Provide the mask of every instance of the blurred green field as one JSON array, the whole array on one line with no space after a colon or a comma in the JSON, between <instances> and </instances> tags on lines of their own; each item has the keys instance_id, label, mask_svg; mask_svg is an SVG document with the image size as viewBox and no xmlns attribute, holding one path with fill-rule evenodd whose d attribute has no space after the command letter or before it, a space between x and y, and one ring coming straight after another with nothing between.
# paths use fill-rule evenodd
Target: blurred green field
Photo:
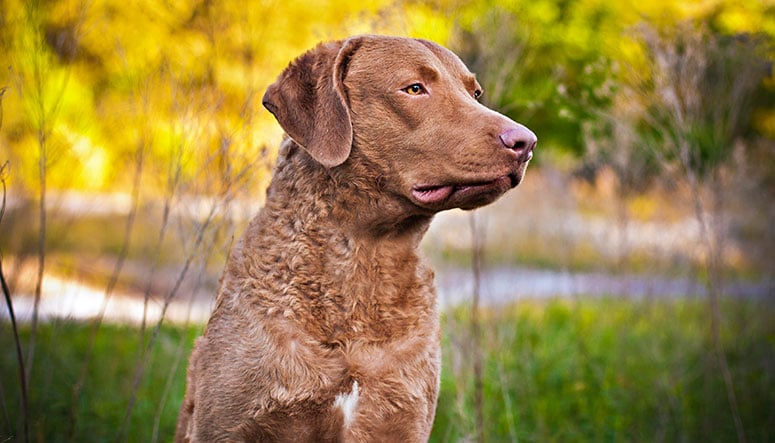
<instances>
[{"instance_id":1,"label":"blurred green field","mask_svg":"<svg viewBox=\"0 0 775 443\"><path fill-rule=\"evenodd\" d=\"M634 301L618 299L527 301L481 311L486 441L557 441L561 442L650 441L733 441L737 438L723 383L708 339L709 319L704 299ZM92 331L91 325L60 321L41 325L31 377L29 418L32 442L90 442L115 440L119 432L125 432L129 442L171 441L184 386L184 373L188 352L202 325L187 327L163 327L149 353L137 391L136 403L128 423L123 423L135 376L140 339L137 327L104 325L96 336L95 352L77 403L72 398ZM775 331L773 303L765 300L729 301L723 302L722 337L747 439L752 442L766 442L775 439ZM469 441L475 434L472 371L472 343L468 310L460 307L444 315L444 365L441 390L432 441L445 442ZM0 345L9 352L0 353L3 408L0 420L0 442L20 438L20 392L10 324L1 323ZM22 341L27 344L28 328L22 329Z\"/></svg>"}]
</instances>

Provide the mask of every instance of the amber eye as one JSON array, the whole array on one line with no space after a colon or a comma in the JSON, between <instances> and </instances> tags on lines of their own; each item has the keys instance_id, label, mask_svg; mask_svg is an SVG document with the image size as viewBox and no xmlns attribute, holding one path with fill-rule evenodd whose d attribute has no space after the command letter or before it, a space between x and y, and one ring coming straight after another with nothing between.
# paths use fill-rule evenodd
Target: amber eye
<instances>
[{"instance_id":1,"label":"amber eye","mask_svg":"<svg viewBox=\"0 0 775 443\"><path fill-rule=\"evenodd\" d=\"M403 91L410 95L416 96L425 93L425 89L422 84L418 83L415 83L403 89Z\"/></svg>"}]
</instances>

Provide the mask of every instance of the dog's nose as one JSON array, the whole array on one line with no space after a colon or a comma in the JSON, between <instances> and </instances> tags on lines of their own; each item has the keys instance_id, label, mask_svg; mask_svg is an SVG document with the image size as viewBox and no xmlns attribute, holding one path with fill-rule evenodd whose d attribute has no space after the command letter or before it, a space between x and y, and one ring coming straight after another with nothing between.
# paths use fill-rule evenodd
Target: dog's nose
<instances>
[{"instance_id":1,"label":"dog's nose","mask_svg":"<svg viewBox=\"0 0 775 443\"><path fill-rule=\"evenodd\" d=\"M508 129L500 134L499 137L503 144L508 148L513 150L519 154L525 155L533 150L537 143L537 137L531 130L526 127L521 125L517 125Z\"/></svg>"}]
</instances>

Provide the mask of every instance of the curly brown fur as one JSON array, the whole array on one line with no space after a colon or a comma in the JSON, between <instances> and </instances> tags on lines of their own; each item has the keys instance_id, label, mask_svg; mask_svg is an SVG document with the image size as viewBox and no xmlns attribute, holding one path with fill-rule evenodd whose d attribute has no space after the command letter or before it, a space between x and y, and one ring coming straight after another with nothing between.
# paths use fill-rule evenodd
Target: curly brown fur
<instances>
[{"instance_id":1,"label":"curly brown fur","mask_svg":"<svg viewBox=\"0 0 775 443\"><path fill-rule=\"evenodd\" d=\"M479 86L460 60L447 50L427 41L390 37L362 36L318 46L292 63L268 90L263 100L289 136L281 148L266 202L229 256L212 316L190 359L185 397L179 418L176 441L288 441L407 442L427 440L432 426L439 386L440 364L440 330L432 272L418 255L418 244L436 211L457 207L471 209L491 202L520 182L536 141L532 132L483 106L474 99ZM421 84L425 94L414 94L413 84Z\"/></svg>"}]
</instances>

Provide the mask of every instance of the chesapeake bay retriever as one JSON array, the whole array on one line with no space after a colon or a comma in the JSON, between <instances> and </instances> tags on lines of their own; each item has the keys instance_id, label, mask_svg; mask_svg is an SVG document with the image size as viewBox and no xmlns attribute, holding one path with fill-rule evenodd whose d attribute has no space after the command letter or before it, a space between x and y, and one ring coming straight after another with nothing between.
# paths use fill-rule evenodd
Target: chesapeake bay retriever
<instances>
[{"instance_id":1,"label":"chesapeake bay retriever","mask_svg":"<svg viewBox=\"0 0 775 443\"><path fill-rule=\"evenodd\" d=\"M177 441L284 441L409 442L426 441L431 431L439 388L440 362L440 330L432 272L418 256L418 245L435 212L452 208L472 209L492 202L521 181L537 139L530 130L477 102L482 90L474 77L455 54L429 41L383 36L361 36L319 45L292 62L266 92L263 102L288 135L280 150L265 204L231 253L224 272L214 311L190 358L186 392L178 422Z\"/></svg>"}]
</instances>

